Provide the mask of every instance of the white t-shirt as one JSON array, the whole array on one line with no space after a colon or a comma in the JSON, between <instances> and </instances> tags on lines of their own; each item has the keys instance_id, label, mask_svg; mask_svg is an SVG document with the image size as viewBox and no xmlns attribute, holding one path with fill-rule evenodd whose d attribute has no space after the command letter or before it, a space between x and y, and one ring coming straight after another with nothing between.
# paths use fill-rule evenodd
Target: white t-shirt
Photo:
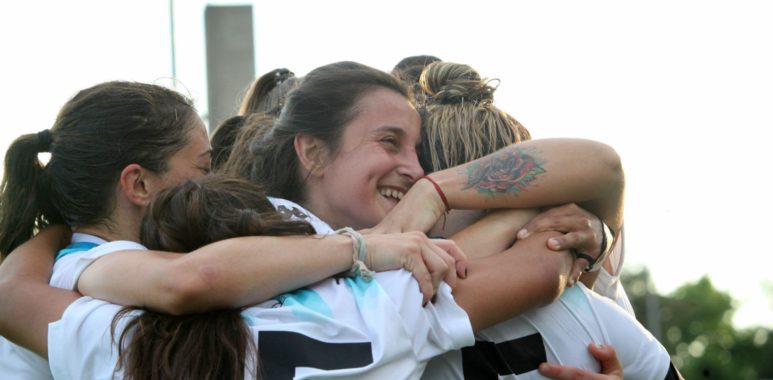
<instances>
[{"instance_id":1,"label":"white t-shirt","mask_svg":"<svg viewBox=\"0 0 773 380\"><path fill-rule=\"evenodd\" d=\"M73 233L71 240L71 245L60 251L57 257L50 282L51 286L65 289L74 290L78 278L90 261L79 259L85 255L100 255L104 252L113 252L128 249L144 249L139 244L126 241L118 241L107 243L100 238L91 235L80 233ZM53 379L48 363L45 359L33 352L14 344L3 337L0 337L0 378L11 380L24 380Z\"/></svg>"},{"instance_id":2,"label":"white t-shirt","mask_svg":"<svg viewBox=\"0 0 773 380\"><path fill-rule=\"evenodd\" d=\"M587 346L592 343L608 344L614 347L623 366L626 379L663 379L668 371L671 359L664 347L636 320L612 301L589 290L582 283L566 290L558 300L547 306L529 311L506 321L476 333L476 345L446 354L431 361L424 375L423 379L477 379L481 378L504 379L545 379L536 370L541 361L564 364L599 372L599 363L587 352Z\"/></svg>"},{"instance_id":3,"label":"white t-shirt","mask_svg":"<svg viewBox=\"0 0 773 380\"><path fill-rule=\"evenodd\" d=\"M430 358L475 343L468 316L453 300L450 287L441 284L434 303L422 307L422 296L417 283L408 271L378 272L372 282L365 282L360 277L324 280L312 286L291 292L246 309L242 313L258 348L263 373L266 379L298 378L377 379L418 379ZM113 379L117 360L117 352L111 340L110 328L114 315L122 307L84 296L69 306L60 320L49 325L49 357L51 369L57 379ZM328 225L300 206L291 202L274 198L273 204L291 211L293 218L311 222L319 234L333 233ZM85 267L100 255L84 255L78 259L79 267ZM126 318L117 327L117 335L125 327Z\"/></svg>"}]
</instances>

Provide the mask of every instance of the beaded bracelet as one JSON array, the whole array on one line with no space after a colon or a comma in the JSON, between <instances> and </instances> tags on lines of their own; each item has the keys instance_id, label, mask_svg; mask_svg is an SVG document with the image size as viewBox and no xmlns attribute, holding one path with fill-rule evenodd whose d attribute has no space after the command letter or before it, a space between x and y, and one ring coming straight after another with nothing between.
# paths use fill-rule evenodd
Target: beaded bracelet
<instances>
[{"instance_id":1,"label":"beaded bracelet","mask_svg":"<svg viewBox=\"0 0 773 380\"><path fill-rule=\"evenodd\" d=\"M371 281L375 273L367 267L364 261L367 256L367 252L363 236L361 234L350 227L345 227L335 231L336 234L345 235L349 236L352 240L353 244L353 263L352 267L348 273L349 276L353 277L360 275L364 281Z\"/></svg>"}]
</instances>

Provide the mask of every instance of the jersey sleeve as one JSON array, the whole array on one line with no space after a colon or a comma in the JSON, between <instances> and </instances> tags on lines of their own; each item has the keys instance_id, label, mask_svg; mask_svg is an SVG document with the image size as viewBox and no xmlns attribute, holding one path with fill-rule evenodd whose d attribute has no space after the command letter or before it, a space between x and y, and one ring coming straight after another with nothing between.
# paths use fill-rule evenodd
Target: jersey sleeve
<instances>
[{"instance_id":1,"label":"jersey sleeve","mask_svg":"<svg viewBox=\"0 0 773 380\"><path fill-rule=\"evenodd\" d=\"M63 257L56 261L50 283L51 286L72 290L76 289L77 282L80 276L88 266L100 257L115 252L126 250L146 250L146 248L139 243L128 241L114 241L102 244L89 250L75 253Z\"/></svg>"},{"instance_id":2,"label":"jersey sleeve","mask_svg":"<svg viewBox=\"0 0 773 380\"><path fill-rule=\"evenodd\" d=\"M88 297L82 297L68 307L60 320L49 324L48 335L48 347L49 366L55 379L113 379L117 360L117 351L113 345L111 334L111 325L113 317L122 307ZM123 331L123 325L117 327L118 332Z\"/></svg>"},{"instance_id":3,"label":"jersey sleeve","mask_svg":"<svg viewBox=\"0 0 773 380\"><path fill-rule=\"evenodd\" d=\"M433 301L422 307L422 296L417 283L410 273L404 270L377 273L376 278L394 303L404 325L408 327L411 335L414 352L419 360L425 361L449 351L475 344L472 327L467 314L454 300L451 288L442 282Z\"/></svg>"}]
</instances>

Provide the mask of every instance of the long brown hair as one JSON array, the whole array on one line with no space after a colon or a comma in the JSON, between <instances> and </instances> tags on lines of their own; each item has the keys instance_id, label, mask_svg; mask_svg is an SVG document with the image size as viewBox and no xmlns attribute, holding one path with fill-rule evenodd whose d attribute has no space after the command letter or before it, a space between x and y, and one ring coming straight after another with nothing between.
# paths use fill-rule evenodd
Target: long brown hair
<instances>
[{"instance_id":1,"label":"long brown hair","mask_svg":"<svg viewBox=\"0 0 773 380\"><path fill-rule=\"evenodd\" d=\"M17 246L31 237L36 230L52 223L64 223L76 227L107 223L113 207L116 182L122 170L129 164L136 163L153 172L164 173L168 168L168 159L187 144L189 132L200 122L191 101L173 90L151 84L115 81L99 84L79 92L62 107L52 127L35 134L22 135L11 144L5 156L5 175L0 186L0 255L5 256ZM40 152L50 152L50 159L46 165L37 160Z\"/></svg>"},{"instance_id":2,"label":"long brown hair","mask_svg":"<svg viewBox=\"0 0 773 380\"><path fill-rule=\"evenodd\" d=\"M136 307L126 307L114 317L112 328L114 341L118 322L125 317L131 318L117 340L119 359L116 370L123 370L124 379L242 379L247 371L255 378L260 378L258 354L250 333L244 323L239 310L221 310L184 316L171 316L146 310L135 316ZM259 187L245 180L218 175L214 175L190 181L163 191L151 205L141 227L141 242L150 249L187 252L216 241L238 236L314 234L313 228L305 222L284 220L265 197Z\"/></svg>"}]
</instances>

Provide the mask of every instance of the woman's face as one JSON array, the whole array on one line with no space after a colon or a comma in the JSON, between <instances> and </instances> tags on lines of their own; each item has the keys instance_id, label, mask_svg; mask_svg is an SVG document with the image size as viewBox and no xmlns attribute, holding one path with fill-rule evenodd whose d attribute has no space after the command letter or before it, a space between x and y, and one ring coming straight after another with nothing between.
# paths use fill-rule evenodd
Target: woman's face
<instances>
[{"instance_id":1,"label":"woman's face","mask_svg":"<svg viewBox=\"0 0 773 380\"><path fill-rule=\"evenodd\" d=\"M368 93L357 103L358 115L346 125L337 151L329 154L319 175L315 175L308 183L307 192L311 210L335 228L349 226L357 229L371 227L381 221L413 183L424 174L418 162L416 149L420 141L421 120L419 114L404 96L392 90L381 88Z\"/></svg>"}]
</instances>

